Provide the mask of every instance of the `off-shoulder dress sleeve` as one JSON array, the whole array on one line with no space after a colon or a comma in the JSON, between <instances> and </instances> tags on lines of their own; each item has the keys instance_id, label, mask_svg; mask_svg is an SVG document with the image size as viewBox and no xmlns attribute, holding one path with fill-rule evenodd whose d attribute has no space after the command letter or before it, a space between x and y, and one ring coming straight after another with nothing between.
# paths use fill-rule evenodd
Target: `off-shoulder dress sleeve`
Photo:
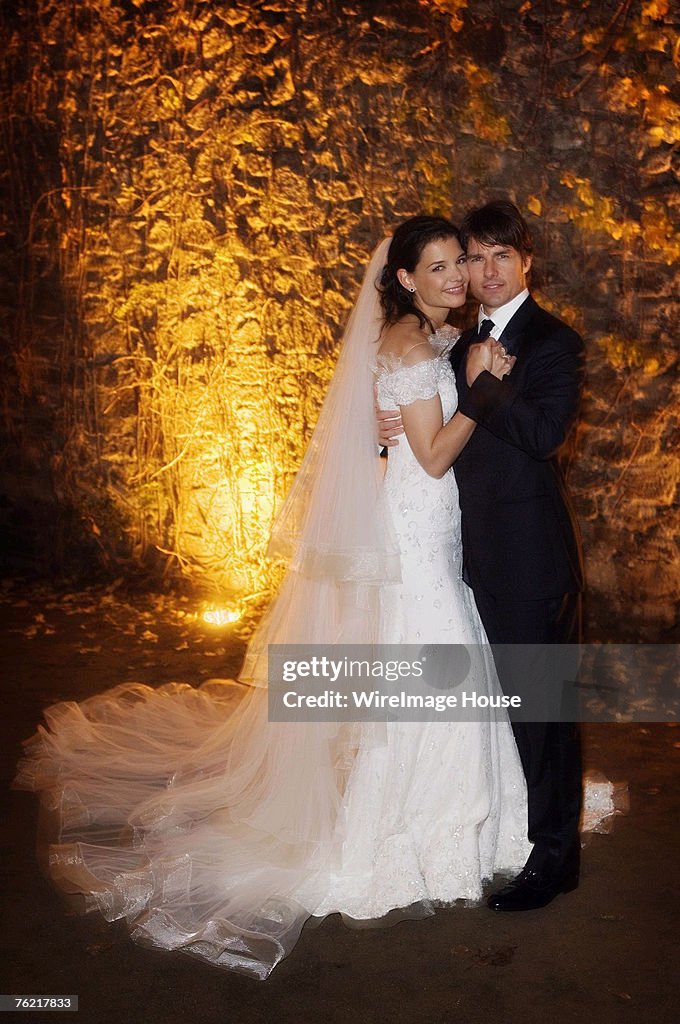
<instances>
[{"instance_id":1,"label":"off-shoulder dress sleeve","mask_svg":"<svg viewBox=\"0 0 680 1024\"><path fill-rule=\"evenodd\" d=\"M427 359L410 367L402 365L395 369L378 366L377 371L378 400L381 408L408 405L420 399L429 399L438 394L441 371L441 359Z\"/></svg>"}]
</instances>

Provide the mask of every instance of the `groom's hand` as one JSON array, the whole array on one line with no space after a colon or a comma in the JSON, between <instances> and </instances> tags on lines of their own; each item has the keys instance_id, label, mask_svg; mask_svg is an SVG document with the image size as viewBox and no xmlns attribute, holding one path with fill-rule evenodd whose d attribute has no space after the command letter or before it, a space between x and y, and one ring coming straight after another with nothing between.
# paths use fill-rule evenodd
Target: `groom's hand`
<instances>
[{"instance_id":1,"label":"groom's hand","mask_svg":"<svg viewBox=\"0 0 680 1024\"><path fill-rule=\"evenodd\" d=\"M402 419L398 409L392 410L381 410L378 405L377 384L374 387L374 407L377 423L378 443L381 448L395 446L399 444L397 437L404 432Z\"/></svg>"},{"instance_id":2,"label":"groom's hand","mask_svg":"<svg viewBox=\"0 0 680 1024\"><path fill-rule=\"evenodd\" d=\"M468 386L472 386L479 374L485 370L491 371L493 366L493 354L496 343L493 338L488 338L487 340L470 345L467 355L466 370L466 377Z\"/></svg>"},{"instance_id":3,"label":"groom's hand","mask_svg":"<svg viewBox=\"0 0 680 1024\"><path fill-rule=\"evenodd\" d=\"M391 447L399 445L398 436L404 433L402 418L398 410L376 410L376 415L378 427L378 444L382 447Z\"/></svg>"}]
</instances>

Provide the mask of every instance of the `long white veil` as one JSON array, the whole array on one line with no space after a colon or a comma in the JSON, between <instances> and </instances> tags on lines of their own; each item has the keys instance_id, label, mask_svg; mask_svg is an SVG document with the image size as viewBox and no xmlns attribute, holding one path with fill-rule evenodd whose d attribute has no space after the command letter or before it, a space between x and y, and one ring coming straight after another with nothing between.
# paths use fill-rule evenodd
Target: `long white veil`
<instances>
[{"instance_id":1,"label":"long white veil","mask_svg":"<svg viewBox=\"0 0 680 1024\"><path fill-rule=\"evenodd\" d=\"M379 587L401 579L398 549L383 495L381 467L377 455L373 387L373 369L382 322L377 282L387 257L390 238L381 241L371 257L357 301L346 328L337 366L301 467L274 525L268 554L288 561L288 571L279 592L251 640L240 679L258 685L266 684L266 658L268 645L285 643L312 644L352 643L363 644L377 642L379 627Z\"/></svg>"},{"instance_id":2,"label":"long white veil","mask_svg":"<svg viewBox=\"0 0 680 1024\"><path fill-rule=\"evenodd\" d=\"M49 873L58 884L110 919L127 918L135 941L158 948L180 949L213 963L263 979L294 944L306 919L323 903L344 840L343 793L358 748L383 743L384 723L364 723L357 732L352 722L269 722L267 682L267 645L274 643L371 643L379 638L380 587L400 577L397 549L384 503L375 442L372 365L380 324L376 278L385 261L387 242L381 243L372 259L346 333L338 366L306 456L276 524L272 549L289 557L289 568L281 589L250 644L241 679L258 685L236 688L232 681L211 680L199 689L173 682L155 689L128 682L79 704L65 702L45 712L49 726L29 740L16 785L41 792L49 815Z\"/></svg>"}]
</instances>

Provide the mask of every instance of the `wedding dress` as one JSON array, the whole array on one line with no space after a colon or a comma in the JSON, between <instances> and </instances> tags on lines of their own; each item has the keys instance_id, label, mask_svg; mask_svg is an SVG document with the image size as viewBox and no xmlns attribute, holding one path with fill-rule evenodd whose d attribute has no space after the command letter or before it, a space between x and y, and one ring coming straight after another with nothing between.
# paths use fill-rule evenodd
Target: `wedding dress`
<instances>
[{"instance_id":1,"label":"wedding dress","mask_svg":"<svg viewBox=\"0 0 680 1024\"><path fill-rule=\"evenodd\" d=\"M267 643L280 641L328 643L347 639L420 644L484 644L484 633L470 592L461 579L460 517L454 473L432 480L419 466L405 437L391 453L384 482L380 479L371 428L364 450L367 476L359 485L363 501L375 478L373 522L357 521L355 549L348 545L347 512L328 525L326 510L319 517L318 541L297 544L282 589L250 646L243 675L251 685L215 680L197 689L176 682L157 689L128 683L83 702L61 704L46 711L47 724L28 743L15 785L41 792L53 833L48 867L54 881L110 920L126 918L135 941L159 948L176 949L263 980L293 947L306 920L338 911L357 923L375 923L395 910L417 916L458 900L478 900L484 881L498 871L513 873L526 861L526 794L509 721L349 723L269 722L262 664ZM376 349L363 345L361 410L366 431L371 420L374 373L383 408L439 395L446 420L456 406L455 383L446 352L455 337L445 330L432 337L432 358L411 368L392 360L365 360ZM280 540L292 522L304 517L303 540L315 536L315 510L328 499L327 451L322 445L318 467L300 473L306 501L296 503L295 489L284 510ZM478 692L488 686L494 667L488 657L473 683ZM356 382L357 366L351 354L335 375ZM334 399L332 388L319 423ZM361 475L361 456L351 466ZM306 493L310 479L319 490Z\"/></svg>"},{"instance_id":2,"label":"wedding dress","mask_svg":"<svg viewBox=\"0 0 680 1024\"><path fill-rule=\"evenodd\" d=\"M383 744L358 751L345 794L345 843L340 869L330 878L330 891L317 912L340 911L356 919L381 917L394 908L421 901L425 904L480 899L483 882L498 872L514 873L523 866L531 848L527 841L525 784L509 721L495 722L391 722ZM384 644L477 644L484 670L465 684L477 693L487 693L495 671L471 591L462 580L462 548L457 484L451 469L439 480L426 475L404 435L390 452L384 483L391 520L398 539L401 563L401 581L382 589L380 637ZM459 332L445 327L429 339L433 357L409 367L393 356L378 357L376 369L378 406L386 410L439 395L445 423L453 414L457 404L455 378L447 355Z\"/></svg>"}]
</instances>

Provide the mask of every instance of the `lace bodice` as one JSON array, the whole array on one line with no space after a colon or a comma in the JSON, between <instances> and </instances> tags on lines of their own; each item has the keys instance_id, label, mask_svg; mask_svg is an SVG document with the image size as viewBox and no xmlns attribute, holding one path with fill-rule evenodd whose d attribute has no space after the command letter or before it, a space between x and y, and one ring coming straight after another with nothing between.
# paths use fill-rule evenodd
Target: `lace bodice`
<instances>
[{"instance_id":1,"label":"lace bodice","mask_svg":"<svg viewBox=\"0 0 680 1024\"><path fill-rule=\"evenodd\" d=\"M378 402L382 410L410 404L420 399L429 399L439 392L442 403L444 422L451 418L455 409L457 399L454 376L447 356L461 333L453 328L445 326L429 337L428 341L433 350L434 357L411 366L405 364L401 358L391 353L377 356L375 368Z\"/></svg>"}]
</instances>

